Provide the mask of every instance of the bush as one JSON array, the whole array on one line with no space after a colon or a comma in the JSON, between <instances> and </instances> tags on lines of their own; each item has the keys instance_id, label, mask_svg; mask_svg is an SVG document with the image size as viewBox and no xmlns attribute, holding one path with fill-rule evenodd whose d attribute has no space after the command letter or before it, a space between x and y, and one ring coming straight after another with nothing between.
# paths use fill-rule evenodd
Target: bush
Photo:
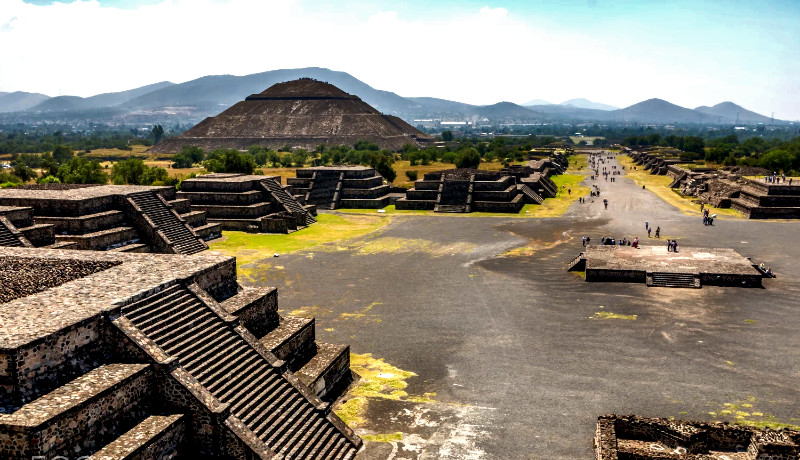
<instances>
[{"instance_id":1,"label":"bush","mask_svg":"<svg viewBox=\"0 0 800 460\"><path fill-rule=\"evenodd\" d=\"M409 181L416 181L418 177L418 171L416 170L408 170L404 172Z\"/></svg>"},{"instance_id":2,"label":"bush","mask_svg":"<svg viewBox=\"0 0 800 460\"><path fill-rule=\"evenodd\" d=\"M61 181L56 177L51 175L47 175L49 176L42 177L36 182L40 184L61 183Z\"/></svg>"},{"instance_id":3,"label":"bush","mask_svg":"<svg viewBox=\"0 0 800 460\"><path fill-rule=\"evenodd\" d=\"M476 149L472 148L468 148L459 152L455 162L456 168L478 168L481 160L480 155Z\"/></svg>"},{"instance_id":4,"label":"bush","mask_svg":"<svg viewBox=\"0 0 800 460\"><path fill-rule=\"evenodd\" d=\"M237 173L252 174L256 166L254 158L248 153L243 153L233 149L218 149L211 152L203 165L208 171L220 173L224 172L229 173Z\"/></svg>"},{"instance_id":5,"label":"bush","mask_svg":"<svg viewBox=\"0 0 800 460\"><path fill-rule=\"evenodd\" d=\"M205 156L203 149L195 146L184 146L180 152L173 157L173 161L172 168L190 168L193 164L200 163Z\"/></svg>"},{"instance_id":6,"label":"bush","mask_svg":"<svg viewBox=\"0 0 800 460\"><path fill-rule=\"evenodd\" d=\"M103 170L98 161L90 161L82 157L74 157L59 167L57 176L62 183L95 184L106 184L108 181L108 176Z\"/></svg>"}]
</instances>

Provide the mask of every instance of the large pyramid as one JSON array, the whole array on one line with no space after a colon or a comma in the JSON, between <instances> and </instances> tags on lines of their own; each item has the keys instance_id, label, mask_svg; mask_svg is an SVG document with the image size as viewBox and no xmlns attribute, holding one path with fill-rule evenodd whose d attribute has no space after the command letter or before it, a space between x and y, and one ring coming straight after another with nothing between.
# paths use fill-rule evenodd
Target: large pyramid
<instances>
[{"instance_id":1,"label":"large pyramid","mask_svg":"<svg viewBox=\"0 0 800 460\"><path fill-rule=\"evenodd\" d=\"M286 146L313 149L319 144L334 145L351 145L360 140L367 140L387 149L398 150L406 144L418 145L426 140L424 134L398 117L382 114L356 96L348 94L333 85L307 78L276 84L261 93L252 95L214 117L209 117L180 136L168 140L150 149L156 153L176 153L185 145L199 146L207 151L218 148L233 148L244 150L253 145L276 149Z\"/></svg>"}]
</instances>

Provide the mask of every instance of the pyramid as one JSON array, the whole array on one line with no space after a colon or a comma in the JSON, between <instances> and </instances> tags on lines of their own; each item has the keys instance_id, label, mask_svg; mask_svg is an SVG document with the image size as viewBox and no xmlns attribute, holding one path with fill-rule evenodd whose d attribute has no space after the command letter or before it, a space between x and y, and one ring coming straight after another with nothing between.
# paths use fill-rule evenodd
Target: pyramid
<instances>
[{"instance_id":1,"label":"pyramid","mask_svg":"<svg viewBox=\"0 0 800 460\"><path fill-rule=\"evenodd\" d=\"M198 146L207 151L219 148L232 148L244 150L253 145L276 149L286 146L312 149L319 145L351 145L360 140L366 140L386 149L399 150L406 144L419 145L427 140L424 134L398 117L382 114L356 96L348 94L333 85L307 78L275 84L261 93L252 95L214 117L209 117L178 137L167 140L149 150L155 153L177 153L186 145Z\"/></svg>"}]
</instances>

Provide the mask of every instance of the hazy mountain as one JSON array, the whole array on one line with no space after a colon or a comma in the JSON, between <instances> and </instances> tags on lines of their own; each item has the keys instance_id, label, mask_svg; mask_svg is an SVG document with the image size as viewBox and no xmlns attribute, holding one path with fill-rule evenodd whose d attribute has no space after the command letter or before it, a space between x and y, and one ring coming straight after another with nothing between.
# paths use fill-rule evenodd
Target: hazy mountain
<instances>
[{"instance_id":1,"label":"hazy mountain","mask_svg":"<svg viewBox=\"0 0 800 460\"><path fill-rule=\"evenodd\" d=\"M549 105L553 105L553 104L547 101L540 99L535 99L533 100L522 104L522 106L530 106Z\"/></svg>"},{"instance_id":2,"label":"hazy mountain","mask_svg":"<svg viewBox=\"0 0 800 460\"><path fill-rule=\"evenodd\" d=\"M49 96L37 93L31 93L18 91L0 95L0 112L12 112L26 110L36 105L49 98Z\"/></svg>"},{"instance_id":3,"label":"hazy mountain","mask_svg":"<svg viewBox=\"0 0 800 460\"><path fill-rule=\"evenodd\" d=\"M420 109L425 111L428 116L450 115L459 114L465 116L477 112L477 106L448 100L429 97L412 97L408 99L418 104Z\"/></svg>"},{"instance_id":4,"label":"hazy mountain","mask_svg":"<svg viewBox=\"0 0 800 460\"><path fill-rule=\"evenodd\" d=\"M626 108L608 112L613 115L614 120L631 122L668 124L673 123L690 123L713 122L708 115L693 110L678 106L662 99L653 98L633 105Z\"/></svg>"},{"instance_id":5,"label":"hazy mountain","mask_svg":"<svg viewBox=\"0 0 800 460\"><path fill-rule=\"evenodd\" d=\"M618 110L619 108L611 105L600 103L590 101L584 98L578 98L574 99L571 99L563 102L559 105L565 106L569 106L578 108L589 109L603 110L607 111Z\"/></svg>"},{"instance_id":6,"label":"hazy mountain","mask_svg":"<svg viewBox=\"0 0 800 460\"><path fill-rule=\"evenodd\" d=\"M31 108L30 110L37 111L73 111L89 110L113 107L121 104L137 97L154 91L160 89L174 85L173 83L165 81L140 87L135 89L118 92L105 93L85 98L74 96L61 96L50 98Z\"/></svg>"},{"instance_id":7,"label":"hazy mountain","mask_svg":"<svg viewBox=\"0 0 800 460\"><path fill-rule=\"evenodd\" d=\"M377 90L346 73L319 68L277 70L243 76L222 75L205 77L153 91L126 102L123 107L134 109L148 109L179 106L192 106L213 116L251 94L259 93L276 83L307 77L333 84L348 93L357 95L363 100L384 113L395 114L406 113L420 108L418 104L408 99L403 98L392 92Z\"/></svg>"},{"instance_id":8,"label":"hazy mountain","mask_svg":"<svg viewBox=\"0 0 800 460\"><path fill-rule=\"evenodd\" d=\"M478 108L478 116L490 119L509 118L520 120L536 118L541 118L540 115L532 110L511 102L498 102L497 104L485 105Z\"/></svg>"},{"instance_id":9,"label":"hazy mountain","mask_svg":"<svg viewBox=\"0 0 800 460\"><path fill-rule=\"evenodd\" d=\"M548 105L540 105L528 107L528 108L545 115L549 116L549 118L560 120L591 121L610 121L613 117L613 111L580 108L572 106L568 106L557 104L552 104Z\"/></svg>"},{"instance_id":10,"label":"hazy mountain","mask_svg":"<svg viewBox=\"0 0 800 460\"><path fill-rule=\"evenodd\" d=\"M718 104L712 107L702 106L695 108L695 110L712 116L730 120L730 122L736 122L737 120L742 123L767 123L771 122L771 118L748 110L732 102L727 101Z\"/></svg>"}]
</instances>

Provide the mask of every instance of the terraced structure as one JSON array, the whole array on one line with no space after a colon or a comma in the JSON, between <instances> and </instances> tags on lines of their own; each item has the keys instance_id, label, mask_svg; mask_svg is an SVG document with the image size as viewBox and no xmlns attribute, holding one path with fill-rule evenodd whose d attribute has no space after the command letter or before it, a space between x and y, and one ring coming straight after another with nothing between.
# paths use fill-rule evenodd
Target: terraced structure
<instances>
[{"instance_id":1,"label":"terraced structure","mask_svg":"<svg viewBox=\"0 0 800 460\"><path fill-rule=\"evenodd\" d=\"M242 288L237 284L235 258L211 255L164 255L0 247L0 269L8 265L0 291L0 396L0 457L18 459L87 456L91 458L312 458L353 459L362 441L329 409L349 380L349 347L315 343L313 321L278 316L275 288ZM19 286L33 286L24 293ZM35 280L48 280L39 286Z\"/></svg>"}]
</instances>

